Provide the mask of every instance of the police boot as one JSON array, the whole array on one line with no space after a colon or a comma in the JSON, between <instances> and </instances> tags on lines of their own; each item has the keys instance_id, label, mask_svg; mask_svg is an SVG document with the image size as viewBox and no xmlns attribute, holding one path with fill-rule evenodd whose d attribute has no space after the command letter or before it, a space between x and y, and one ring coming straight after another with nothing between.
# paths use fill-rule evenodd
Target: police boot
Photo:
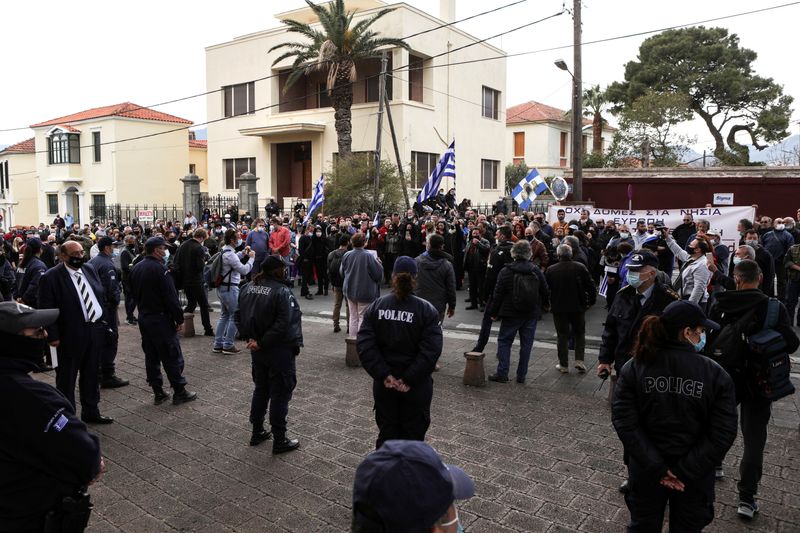
<instances>
[{"instance_id":1,"label":"police boot","mask_svg":"<svg viewBox=\"0 0 800 533\"><path fill-rule=\"evenodd\" d=\"M176 390L173 399L173 405L177 405L193 401L197 398L197 393L189 391L184 387L178 390Z\"/></svg>"},{"instance_id":2,"label":"police boot","mask_svg":"<svg viewBox=\"0 0 800 533\"><path fill-rule=\"evenodd\" d=\"M163 403L169 399L170 395L160 386L153 386L154 396L154 405L159 405Z\"/></svg>"},{"instance_id":3,"label":"police boot","mask_svg":"<svg viewBox=\"0 0 800 533\"><path fill-rule=\"evenodd\" d=\"M273 447L272 454L280 454L292 451L298 449L300 445L298 439L290 439L285 436L281 438L276 438L273 443Z\"/></svg>"},{"instance_id":4,"label":"police boot","mask_svg":"<svg viewBox=\"0 0 800 533\"><path fill-rule=\"evenodd\" d=\"M271 438L271 433L264 428L263 423L259 424L254 424L250 441L250 446L255 446Z\"/></svg>"}]
</instances>

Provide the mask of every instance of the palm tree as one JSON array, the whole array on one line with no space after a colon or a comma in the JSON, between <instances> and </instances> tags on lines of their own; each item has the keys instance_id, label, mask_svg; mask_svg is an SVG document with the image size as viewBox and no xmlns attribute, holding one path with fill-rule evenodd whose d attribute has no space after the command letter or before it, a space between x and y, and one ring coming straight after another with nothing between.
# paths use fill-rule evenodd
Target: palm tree
<instances>
[{"instance_id":1,"label":"palm tree","mask_svg":"<svg viewBox=\"0 0 800 533\"><path fill-rule=\"evenodd\" d=\"M327 70L327 88L335 114L335 126L338 142L339 156L351 155L351 108L353 100L353 84L358 78L356 64L359 60L378 57L381 47L399 47L411 49L402 39L382 37L370 29L374 22L395 9L391 8L384 9L365 19L351 25L355 12L345 10L344 0L333 0L325 7L305 0L320 21L321 31L313 28L308 24L290 20L282 20L288 27L288 31L305 36L309 42L292 42L282 43L271 48L270 52L283 48L290 49L272 61L274 65L287 58L294 58L292 69L284 88L284 92L306 74L316 70Z\"/></svg>"},{"instance_id":2,"label":"palm tree","mask_svg":"<svg viewBox=\"0 0 800 533\"><path fill-rule=\"evenodd\" d=\"M605 109L608 103L605 92L601 90L599 84L585 90L583 96L584 116L593 118L592 128L593 138L592 154L602 154L602 128L608 122L602 117L602 113Z\"/></svg>"}]
</instances>

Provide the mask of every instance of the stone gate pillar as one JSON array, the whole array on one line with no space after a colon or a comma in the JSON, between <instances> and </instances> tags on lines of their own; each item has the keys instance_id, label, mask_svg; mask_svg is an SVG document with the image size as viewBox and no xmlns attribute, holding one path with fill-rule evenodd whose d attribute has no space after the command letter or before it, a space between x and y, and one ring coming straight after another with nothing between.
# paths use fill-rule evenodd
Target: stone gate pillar
<instances>
[{"instance_id":1,"label":"stone gate pillar","mask_svg":"<svg viewBox=\"0 0 800 533\"><path fill-rule=\"evenodd\" d=\"M180 180L184 183L183 196L183 200L184 218L190 210L195 215L198 220L200 219L200 214L198 210L200 198L200 182L203 180L192 172Z\"/></svg>"},{"instance_id":2,"label":"stone gate pillar","mask_svg":"<svg viewBox=\"0 0 800 533\"><path fill-rule=\"evenodd\" d=\"M259 212L257 187L256 183L260 179L251 173L245 172L239 178L239 210L245 212L249 211L254 219L258 217Z\"/></svg>"}]
</instances>

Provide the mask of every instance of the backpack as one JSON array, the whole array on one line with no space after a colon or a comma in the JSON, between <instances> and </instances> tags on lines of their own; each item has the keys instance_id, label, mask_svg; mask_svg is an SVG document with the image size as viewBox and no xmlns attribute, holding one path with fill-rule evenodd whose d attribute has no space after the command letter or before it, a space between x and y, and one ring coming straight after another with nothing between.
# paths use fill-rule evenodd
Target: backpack
<instances>
[{"instance_id":1,"label":"backpack","mask_svg":"<svg viewBox=\"0 0 800 533\"><path fill-rule=\"evenodd\" d=\"M747 331L751 330L755 312L755 308L734 322L724 325L720 331L715 335L708 351L709 356L727 371L735 379L746 371L747 363L750 353L747 341Z\"/></svg>"},{"instance_id":2,"label":"backpack","mask_svg":"<svg viewBox=\"0 0 800 533\"><path fill-rule=\"evenodd\" d=\"M515 310L526 312L531 310L539 303L539 278L533 273L526 274L514 273L513 282L512 303Z\"/></svg>"},{"instance_id":3,"label":"backpack","mask_svg":"<svg viewBox=\"0 0 800 533\"><path fill-rule=\"evenodd\" d=\"M787 343L781 334L774 328L778 321L781 302L771 297L768 302L767 314L762 329L748 338L748 348L753 355L750 359L750 375L755 385L755 391L760 397L772 401L776 401L795 392L790 376L791 363L787 349Z\"/></svg>"},{"instance_id":4,"label":"backpack","mask_svg":"<svg viewBox=\"0 0 800 533\"><path fill-rule=\"evenodd\" d=\"M328 275L329 279L334 286L339 287L343 286L343 279L340 273L340 268L342 263L343 253L338 253L340 250L336 250L331 252L332 256L330 264L328 270Z\"/></svg>"},{"instance_id":5,"label":"backpack","mask_svg":"<svg viewBox=\"0 0 800 533\"><path fill-rule=\"evenodd\" d=\"M233 269L229 270L227 274L223 275L223 254L231 250L223 250L213 255L207 263L204 269L204 280L211 288L219 288L224 282L226 277L229 278L233 271Z\"/></svg>"}]
</instances>

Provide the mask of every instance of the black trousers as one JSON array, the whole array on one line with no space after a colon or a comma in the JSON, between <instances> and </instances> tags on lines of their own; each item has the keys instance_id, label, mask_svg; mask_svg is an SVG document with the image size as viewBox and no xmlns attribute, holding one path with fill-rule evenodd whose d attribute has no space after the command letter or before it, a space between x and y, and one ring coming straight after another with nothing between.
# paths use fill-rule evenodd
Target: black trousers
<instances>
[{"instance_id":1,"label":"black trousers","mask_svg":"<svg viewBox=\"0 0 800 533\"><path fill-rule=\"evenodd\" d=\"M129 282L123 282L124 303L125 307L126 315L126 320L131 320L135 319L134 312L136 305Z\"/></svg>"},{"instance_id":2,"label":"black trousers","mask_svg":"<svg viewBox=\"0 0 800 533\"><path fill-rule=\"evenodd\" d=\"M670 533L692 533L701 531L714 519L714 469L710 469L706 475L694 482L683 481L685 485L685 492L674 491L660 485L659 480L644 472L632 457L628 460L629 480L629 490L625 497L626 504L630 512L630 523L627 529L628 533L647 533L658 532L662 530L665 508L668 502L670 511L669 518Z\"/></svg>"},{"instance_id":3,"label":"black trousers","mask_svg":"<svg viewBox=\"0 0 800 533\"><path fill-rule=\"evenodd\" d=\"M142 340L142 346L145 356L145 365L148 384L152 387L163 387L163 381L161 370L162 365L172 388L176 391L182 390L186 384L186 380L183 375L184 365L184 359L175 325L171 318L165 315L144 315L140 314L138 323Z\"/></svg>"},{"instance_id":4,"label":"black trousers","mask_svg":"<svg viewBox=\"0 0 800 533\"><path fill-rule=\"evenodd\" d=\"M771 401L759 397L749 396L742 399L740 407L740 420L743 442L743 452L740 467L740 480L737 485L740 500L751 502L757 493L759 483L762 476L763 454L767 438L767 426L771 416Z\"/></svg>"},{"instance_id":5,"label":"black trousers","mask_svg":"<svg viewBox=\"0 0 800 533\"><path fill-rule=\"evenodd\" d=\"M209 309L209 305L206 288L201 284L188 284L184 286L184 290L187 299L186 312L193 313L195 309L199 304L201 315L201 320L205 331L208 331L213 329L210 323Z\"/></svg>"},{"instance_id":6,"label":"black trousers","mask_svg":"<svg viewBox=\"0 0 800 533\"><path fill-rule=\"evenodd\" d=\"M62 342L57 348L58 364L56 371L56 387L70 402L75 409L75 388L77 382L80 386L81 416L94 416L99 414L99 406L100 395L98 373L100 355L105 343L105 334L108 327L99 322L83 326L86 330L82 333L87 340L82 349Z\"/></svg>"},{"instance_id":7,"label":"black trousers","mask_svg":"<svg viewBox=\"0 0 800 533\"><path fill-rule=\"evenodd\" d=\"M329 282L327 268L327 257L315 257L314 263L317 279L317 288L318 286L317 294L327 293L329 286Z\"/></svg>"},{"instance_id":8,"label":"black trousers","mask_svg":"<svg viewBox=\"0 0 800 533\"><path fill-rule=\"evenodd\" d=\"M119 337L118 328L118 319L117 306L106 309L106 315L110 318L105 328L103 337L104 343L100 360L100 368L102 377L109 377L115 375L115 360L118 349L118 341Z\"/></svg>"},{"instance_id":9,"label":"black trousers","mask_svg":"<svg viewBox=\"0 0 800 533\"><path fill-rule=\"evenodd\" d=\"M373 386L375 417L379 432L378 438L376 442L376 449L380 448L385 441L398 439L423 441L430 424L430 409L433 391L433 379L429 377L421 383L413 385L408 392L403 393L392 389L387 389L382 382L374 381Z\"/></svg>"},{"instance_id":10,"label":"black trousers","mask_svg":"<svg viewBox=\"0 0 800 533\"><path fill-rule=\"evenodd\" d=\"M307 295L309 291L308 286L312 280L313 276L313 268L314 262L310 259L303 259L298 261L298 267L301 278L301 291L300 295L303 296Z\"/></svg>"},{"instance_id":11,"label":"black trousers","mask_svg":"<svg viewBox=\"0 0 800 533\"><path fill-rule=\"evenodd\" d=\"M471 305L476 306L483 304L480 299L481 290L485 279L485 271L471 269L467 271L468 276L469 288L468 287Z\"/></svg>"},{"instance_id":12,"label":"black trousers","mask_svg":"<svg viewBox=\"0 0 800 533\"><path fill-rule=\"evenodd\" d=\"M280 347L251 353L251 369L252 377L255 387L253 392L249 420L252 425L263 425L267 412L269 408L269 420L272 432L276 441L286 436L288 407L297 382L295 360L291 347Z\"/></svg>"}]
</instances>

